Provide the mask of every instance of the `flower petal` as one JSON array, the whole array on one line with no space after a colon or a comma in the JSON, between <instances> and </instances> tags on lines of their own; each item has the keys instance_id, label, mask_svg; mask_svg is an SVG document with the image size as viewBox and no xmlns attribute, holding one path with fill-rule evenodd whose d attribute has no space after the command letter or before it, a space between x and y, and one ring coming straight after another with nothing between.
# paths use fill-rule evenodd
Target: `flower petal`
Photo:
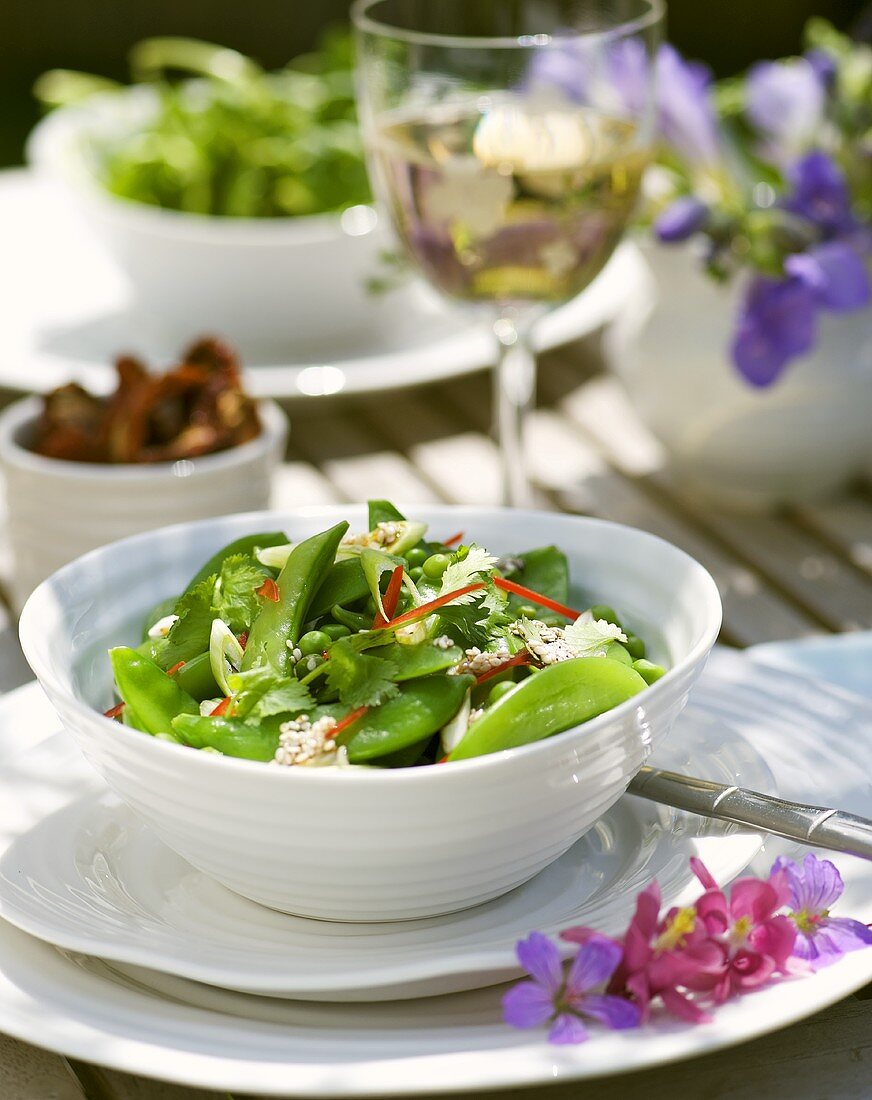
<instances>
[{"instance_id":1,"label":"flower petal","mask_svg":"<svg viewBox=\"0 0 872 1100\"><path fill-rule=\"evenodd\" d=\"M778 893L771 883L765 880L748 877L736 881L731 885L729 907L732 918L748 917L755 924L768 919L778 905Z\"/></svg>"},{"instance_id":2,"label":"flower petal","mask_svg":"<svg viewBox=\"0 0 872 1100\"><path fill-rule=\"evenodd\" d=\"M548 1037L550 1043L557 1045L578 1044L586 1041L589 1036L587 1029L578 1017L568 1013L562 1013L555 1020Z\"/></svg>"},{"instance_id":3,"label":"flower petal","mask_svg":"<svg viewBox=\"0 0 872 1100\"><path fill-rule=\"evenodd\" d=\"M759 275L750 282L731 347L734 365L750 384L763 387L773 383L790 360L807 352L813 347L816 337L816 294L798 278L775 280Z\"/></svg>"},{"instance_id":4,"label":"flower petal","mask_svg":"<svg viewBox=\"0 0 872 1100\"><path fill-rule=\"evenodd\" d=\"M690 869L706 890L719 890L718 884L703 862L698 857L694 856L689 859Z\"/></svg>"},{"instance_id":5,"label":"flower petal","mask_svg":"<svg viewBox=\"0 0 872 1100\"><path fill-rule=\"evenodd\" d=\"M729 926L729 918L726 898L722 891L715 889L706 891L698 900L695 907L698 915L707 932L711 935L723 934Z\"/></svg>"},{"instance_id":6,"label":"flower petal","mask_svg":"<svg viewBox=\"0 0 872 1100\"><path fill-rule=\"evenodd\" d=\"M585 1015L593 1018L611 1029L620 1030L636 1027L641 1023L642 1011L639 1005L623 997L597 994L588 994L577 1004L577 1010Z\"/></svg>"},{"instance_id":7,"label":"flower petal","mask_svg":"<svg viewBox=\"0 0 872 1100\"><path fill-rule=\"evenodd\" d=\"M542 985L533 981L523 981L510 988L503 996L502 1001L503 1017L506 1023L516 1028L532 1028L542 1025L551 1018L554 1012L554 1002Z\"/></svg>"},{"instance_id":8,"label":"flower petal","mask_svg":"<svg viewBox=\"0 0 872 1100\"><path fill-rule=\"evenodd\" d=\"M775 152L783 157L800 152L813 138L822 119L824 104L824 87L812 64L806 59L799 58L786 61L757 63L748 72L746 88L746 111L754 126L772 140Z\"/></svg>"},{"instance_id":9,"label":"flower petal","mask_svg":"<svg viewBox=\"0 0 872 1100\"><path fill-rule=\"evenodd\" d=\"M695 196L687 195L676 199L665 208L655 219L654 230L657 237L661 242L668 243L678 242L686 240L704 227L709 215L709 208Z\"/></svg>"},{"instance_id":10,"label":"flower petal","mask_svg":"<svg viewBox=\"0 0 872 1100\"><path fill-rule=\"evenodd\" d=\"M732 957L730 969L730 978L732 991L752 989L764 984L772 975L776 969L775 962L769 957L748 949L741 949Z\"/></svg>"},{"instance_id":11,"label":"flower petal","mask_svg":"<svg viewBox=\"0 0 872 1100\"><path fill-rule=\"evenodd\" d=\"M832 964L840 959L846 953L872 945L872 930L860 922L846 918L826 918L820 922L812 933L798 932L794 949L794 955L808 962L812 970L816 971Z\"/></svg>"},{"instance_id":12,"label":"flower petal","mask_svg":"<svg viewBox=\"0 0 872 1100\"><path fill-rule=\"evenodd\" d=\"M661 992L661 997L666 1008L671 1014L690 1023L701 1023L710 1022L711 1017L698 1006L694 1001L673 989L666 989Z\"/></svg>"},{"instance_id":13,"label":"flower petal","mask_svg":"<svg viewBox=\"0 0 872 1100\"><path fill-rule=\"evenodd\" d=\"M526 939L518 942L516 946L516 953L521 966L555 998L563 984L563 968L558 949L548 937L538 932L532 932Z\"/></svg>"},{"instance_id":14,"label":"flower petal","mask_svg":"<svg viewBox=\"0 0 872 1100\"><path fill-rule=\"evenodd\" d=\"M826 233L832 235L849 232L856 224L850 208L850 196L844 175L833 159L820 150L814 150L803 157L790 168L789 176L794 191L785 204L785 208L810 220Z\"/></svg>"},{"instance_id":15,"label":"flower petal","mask_svg":"<svg viewBox=\"0 0 872 1100\"><path fill-rule=\"evenodd\" d=\"M761 923L751 931L748 942L756 951L772 960L776 968L783 971L788 960L793 952L796 938L796 926L788 916L776 916Z\"/></svg>"},{"instance_id":16,"label":"flower petal","mask_svg":"<svg viewBox=\"0 0 872 1100\"><path fill-rule=\"evenodd\" d=\"M835 312L851 311L864 307L872 300L872 287L866 267L858 252L848 243L841 241L832 241L820 245L806 252L788 256L784 264L785 272L803 282L814 294L818 302L825 308Z\"/></svg>"},{"instance_id":17,"label":"flower petal","mask_svg":"<svg viewBox=\"0 0 872 1100\"><path fill-rule=\"evenodd\" d=\"M604 937L594 937L580 947L570 967L566 983L566 999L570 1000L580 994L605 983L612 975L621 959L622 948L613 941Z\"/></svg>"}]
</instances>

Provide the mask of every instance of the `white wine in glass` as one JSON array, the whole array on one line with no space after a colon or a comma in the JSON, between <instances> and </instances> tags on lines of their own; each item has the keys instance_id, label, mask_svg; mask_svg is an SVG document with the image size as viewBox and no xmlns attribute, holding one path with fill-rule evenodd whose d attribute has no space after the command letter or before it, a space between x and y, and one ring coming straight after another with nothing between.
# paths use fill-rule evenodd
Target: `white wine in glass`
<instances>
[{"instance_id":1,"label":"white wine in glass","mask_svg":"<svg viewBox=\"0 0 872 1100\"><path fill-rule=\"evenodd\" d=\"M353 11L358 34L361 111L374 185L414 266L442 293L490 312L499 351L495 393L505 501L516 506L530 502L523 447L525 418L533 399L536 366L529 344L530 325L544 310L572 298L589 284L608 260L633 212L650 146L653 55L662 12L656 0L604 3L540 0L359 0Z\"/></svg>"}]
</instances>

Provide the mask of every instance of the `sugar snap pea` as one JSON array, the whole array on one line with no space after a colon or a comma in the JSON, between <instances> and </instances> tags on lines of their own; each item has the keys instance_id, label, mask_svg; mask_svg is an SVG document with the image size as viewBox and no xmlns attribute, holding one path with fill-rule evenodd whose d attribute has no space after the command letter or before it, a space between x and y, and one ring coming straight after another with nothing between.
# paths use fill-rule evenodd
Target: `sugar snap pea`
<instances>
[{"instance_id":1,"label":"sugar snap pea","mask_svg":"<svg viewBox=\"0 0 872 1100\"><path fill-rule=\"evenodd\" d=\"M172 732L172 719L182 713L199 714L198 702L185 691L151 659L128 647L118 647L110 650L110 657L119 694L126 704L130 706L145 732L153 734Z\"/></svg>"},{"instance_id":2,"label":"sugar snap pea","mask_svg":"<svg viewBox=\"0 0 872 1100\"><path fill-rule=\"evenodd\" d=\"M222 693L215 680L211 665L210 654L206 652L183 664L174 675L177 684L195 699L199 701L219 697Z\"/></svg>"},{"instance_id":3,"label":"sugar snap pea","mask_svg":"<svg viewBox=\"0 0 872 1100\"><path fill-rule=\"evenodd\" d=\"M453 761L487 754L537 741L586 721L622 703L647 687L644 679L629 666L607 658L593 657L568 660L545 668L499 700L471 725L467 733L448 758Z\"/></svg>"},{"instance_id":4,"label":"sugar snap pea","mask_svg":"<svg viewBox=\"0 0 872 1100\"><path fill-rule=\"evenodd\" d=\"M374 655L390 659L396 671L393 676L394 682L403 682L443 671L457 664L463 657L463 651L459 646L453 645L447 648L440 648L427 640L419 644L408 646L395 643L369 651Z\"/></svg>"},{"instance_id":5,"label":"sugar snap pea","mask_svg":"<svg viewBox=\"0 0 872 1100\"><path fill-rule=\"evenodd\" d=\"M338 546L349 525L344 521L323 532L319 533L297 544L291 552L277 580L279 600L265 602L252 624L242 664L243 671L261 664L269 664L280 673L288 674L292 658L287 643L295 644L308 617L308 610L315 592L333 563Z\"/></svg>"},{"instance_id":6,"label":"sugar snap pea","mask_svg":"<svg viewBox=\"0 0 872 1100\"><path fill-rule=\"evenodd\" d=\"M327 614L334 605L345 607L366 598L369 593L369 588L359 556L334 563L316 592L309 610L309 618L316 619Z\"/></svg>"},{"instance_id":7,"label":"sugar snap pea","mask_svg":"<svg viewBox=\"0 0 872 1100\"><path fill-rule=\"evenodd\" d=\"M173 720L173 730L185 744L198 749L209 747L229 756L267 762L273 759L279 743L281 722L288 716L277 716L260 720L257 724L247 723L241 719L183 714Z\"/></svg>"},{"instance_id":8,"label":"sugar snap pea","mask_svg":"<svg viewBox=\"0 0 872 1100\"><path fill-rule=\"evenodd\" d=\"M462 675L448 677L436 675L410 681L400 686L399 694L366 712L348 731L339 735L338 740L346 745L350 763L364 763L395 753L430 737L445 725L457 711L474 680L472 676Z\"/></svg>"}]
</instances>

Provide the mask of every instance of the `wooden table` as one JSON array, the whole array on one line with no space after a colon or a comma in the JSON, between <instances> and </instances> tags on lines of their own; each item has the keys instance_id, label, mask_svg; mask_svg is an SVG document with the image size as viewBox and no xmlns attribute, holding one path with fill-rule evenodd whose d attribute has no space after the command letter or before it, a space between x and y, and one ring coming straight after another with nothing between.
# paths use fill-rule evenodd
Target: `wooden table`
<instances>
[{"instance_id":1,"label":"wooden table","mask_svg":"<svg viewBox=\"0 0 872 1100\"><path fill-rule=\"evenodd\" d=\"M725 610L722 642L736 646L825 632L872 628L872 492L861 485L846 499L770 517L752 517L713 510L687 497L665 468L660 448L634 416L617 385L599 370L597 342L591 341L546 355L541 366L539 405L532 425L530 464L542 506L599 516L645 528L683 547L709 568L720 586ZM481 374L444 385L400 391L366 398L329 398L289 406L292 424L289 453L276 484L276 504L281 507L386 496L411 505L436 500L465 504L496 503L499 485L496 451L488 435L490 417L489 378ZM532 1089L526 1094L539 1100L646 1100L669 1094L684 1100L755 1100L764 1095L770 1100L858 1100L872 1096L872 986L812 1019L744 1046L740 1055L728 1052L610 1082ZM13 1100L220 1100L216 1094L165 1085L61 1059L0 1035L0 1099ZM0 692L31 678L17 647L11 616L0 609Z\"/></svg>"}]
</instances>

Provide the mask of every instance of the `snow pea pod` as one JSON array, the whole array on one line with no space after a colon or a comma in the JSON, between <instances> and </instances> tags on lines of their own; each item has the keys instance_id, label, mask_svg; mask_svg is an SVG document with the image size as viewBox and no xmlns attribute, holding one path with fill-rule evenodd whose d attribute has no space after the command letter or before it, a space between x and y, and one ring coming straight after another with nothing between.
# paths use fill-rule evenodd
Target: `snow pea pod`
<instances>
[{"instance_id":1,"label":"snow pea pod","mask_svg":"<svg viewBox=\"0 0 872 1100\"><path fill-rule=\"evenodd\" d=\"M371 709L347 731L339 735L338 740L347 746L349 762L364 763L390 755L426 740L444 726L459 709L467 691L473 684L474 678L466 675L454 676L435 675L410 681L402 685L398 694L379 706Z\"/></svg>"},{"instance_id":2,"label":"snow pea pod","mask_svg":"<svg viewBox=\"0 0 872 1100\"><path fill-rule=\"evenodd\" d=\"M183 664L181 668L175 673L174 678L180 687L198 701L215 698L223 694L216 682L211 666L210 653L206 652Z\"/></svg>"},{"instance_id":3,"label":"snow pea pod","mask_svg":"<svg viewBox=\"0 0 872 1100\"><path fill-rule=\"evenodd\" d=\"M348 523L344 521L297 544L291 552L277 580L279 598L276 602L268 601L263 606L252 624L242 664L243 670L268 663L281 674L288 675L292 658L286 642L295 644L308 617L308 611L314 595L334 561L337 549L348 528Z\"/></svg>"},{"instance_id":4,"label":"snow pea pod","mask_svg":"<svg viewBox=\"0 0 872 1100\"><path fill-rule=\"evenodd\" d=\"M172 733L172 719L182 713L199 714L198 702L185 691L151 659L128 647L117 647L110 650L110 657L119 694L126 704L130 706L144 731L152 734Z\"/></svg>"},{"instance_id":5,"label":"snow pea pod","mask_svg":"<svg viewBox=\"0 0 872 1100\"><path fill-rule=\"evenodd\" d=\"M236 555L243 554L254 555L255 551L260 548L287 544L288 540L287 535L281 532L268 532L244 536L231 542L213 555L191 579L185 588L184 593L190 592L199 583L209 577L220 573L222 564L226 558Z\"/></svg>"},{"instance_id":6,"label":"snow pea pod","mask_svg":"<svg viewBox=\"0 0 872 1100\"><path fill-rule=\"evenodd\" d=\"M538 593L558 602L565 604L569 601L569 571L567 559L564 553L555 546L544 546L518 555L523 565L519 572L511 575L512 579ZM509 604L514 607L520 606L525 602L521 597L511 595Z\"/></svg>"},{"instance_id":7,"label":"snow pea pod","mask_svg":"<svg viewBox=\"0 0 872 1100\"><path fill-rule=\"evenodd\" d=\"M369 589L359 556L337 562L330 568L314 596L309 612L309 618L315 620L328 613L335 604L345 607L366 598L369 594Z\"/></svg>"},{"instance_id":8,"label":"snow pea pod","mask_svg":"<svg viewBox=\"0 0 872 1100\"><path fill-rule=\"evenodd\" d=\"M402 645L394 643L390 645L371 650L372 655L391 659L396 671L392 678L397 682L403 682L441 672L457 664L463 657L463 650L455 645L445 649L435 646L429 640L416 645Z\"/></svg>"},{"instance_id":9,"label":"snow pea pod","mask_svg":"<svg viewBox=\"0 0 872 1100\"><path fill-rule=\"evenodd\" d=\"M175 717L172 726L174 731L184 744L197 749L211 748L229 756L265 762L273 759L279 743L281 723L287 719L287 715L261 719L258 723L249 723L240 719L186 714Z\"/></svg>"},{"instance_id":10,"label":"snow pea pod","mask_svg":"<svg viewBox=\"0 0 872 1100\"><path fill-rule=\"evenodd\" d=\"M472 724L464 737L448 758L453 761L488 754L543 739L581 723L609 710L643 690L647 686L644 679L632 667L608 658L595 657L572 659L547 667L525 680L514 690L500 699Z\"/></svg>"}]
</instances>

